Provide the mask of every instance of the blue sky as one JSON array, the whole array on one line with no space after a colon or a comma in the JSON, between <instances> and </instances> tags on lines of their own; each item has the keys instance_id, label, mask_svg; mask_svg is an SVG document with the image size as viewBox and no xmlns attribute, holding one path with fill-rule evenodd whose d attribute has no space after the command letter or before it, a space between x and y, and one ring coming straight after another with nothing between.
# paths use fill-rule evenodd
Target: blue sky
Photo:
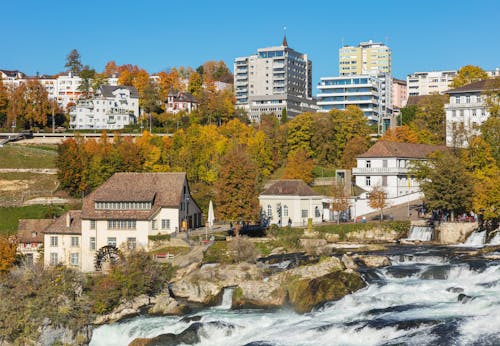
<instances>
[{"instance_id":1,"label":"blue sky","mask_svg":"<svg viewBox=\"0 0 500 346\"><path fill-rule=\"evenodd\" d=\"M257 48L280 44L286 26L289 46L308 55L313 62L313 83L316 84L321 76L332 76L338 74L338 50L342 43L353 44L369 40L387 42L393 53L393 74L400 79L415 71L455 69L467 64L478 65L486 69L500 68L500 1L426 0L403 1L381 0L361 1L270 1L149 1L107 0L95 1L7 0L2 3L0 69L18 69L29 74L41 73L50 74L63 71L66 56L74 47L81 53L83 63L101 71L107 61L114 60L119 64L131 63L144 68L151 73L175 66L198 66L208 60L224 60L232 70L233 58L256 52Z\"/></svg>"}]
</instances>

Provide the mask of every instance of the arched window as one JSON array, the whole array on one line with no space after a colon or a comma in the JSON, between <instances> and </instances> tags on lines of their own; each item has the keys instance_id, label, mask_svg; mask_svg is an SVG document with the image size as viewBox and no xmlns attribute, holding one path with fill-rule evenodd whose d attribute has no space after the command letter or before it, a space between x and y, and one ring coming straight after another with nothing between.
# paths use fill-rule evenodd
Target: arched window
<instances>
[{"instance_id":1,"label":"arched window","mask_svg":"<svg viewBox=\"0 0 500 346\"><path fill-rule=\"evenodd\" d=\"M272 209L271 205L268 205L267 208L267 213L268 217L272 217Z\"/></svg>"},{"instance_id":2,"label":"arched window","mask_svg":"<svg viewBox=\"0 0 500 346\"><path fill-rule=\"evenodd\" d=\"M318 206L316 206L315 209L315 217L319 217L321 216L320 211Z\"/></svg>"},{"instance_id":3,"label":"arched window","mask_svg":"<svg viewBox=\"0 0 500 346\"><path fill-rule=\"evenodd\" d=\"M288 217L288 209L287 205L284 205L283 208L283 215L284 217Z\"/></svg>"}]
</instances>

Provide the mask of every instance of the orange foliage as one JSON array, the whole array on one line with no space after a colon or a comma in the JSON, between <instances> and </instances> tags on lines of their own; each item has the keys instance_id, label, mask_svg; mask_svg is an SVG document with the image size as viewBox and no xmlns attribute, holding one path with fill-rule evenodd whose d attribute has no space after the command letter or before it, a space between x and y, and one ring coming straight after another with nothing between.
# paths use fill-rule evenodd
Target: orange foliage
<instances>
[{"instance_id":1,"label":"orange foliage","mask_svg":"<svg viewBox=\"0 0 500 346\"><path fill-rule=\"evenodd\" d=\"M16 259L16 252L17 244L14 240L1 236L0 237L0 272L4 272L9 270L14 263Z\"/></svg>"},{"instance_id":2,"label":"orange foliage","mask_svg":"<svg viewBox=\"0 0 500 346\"><path fill-rule=\"evenodd\" d=\"M418 134L408 126L404 124L404 126L395 127L387 130L380 140L395 142L418 143L419 139Z\"/></svg>"},{"instance_id":3,"label":"orange foliage","mask_svg":"<svg viewBox=\"0 0 500 346\"><path fill-rule=\"evenodd\" d=\"M281 179L300 179L309 184L313 182L313 175L312 171L314 166L314 161L308 157L306 150L302 148L300 148L288 154L288 160L283 174Z\"/></svg>"}]
</instances>

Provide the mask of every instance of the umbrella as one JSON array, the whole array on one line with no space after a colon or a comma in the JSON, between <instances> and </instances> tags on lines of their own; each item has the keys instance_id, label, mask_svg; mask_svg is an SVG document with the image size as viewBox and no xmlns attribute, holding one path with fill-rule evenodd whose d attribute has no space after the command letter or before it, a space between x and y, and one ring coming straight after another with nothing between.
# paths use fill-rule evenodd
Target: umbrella
<instances>
[{"instance_id":1,"label":"umbrella","mask_svg":"<svg viewBox=\"0 0 500 346\"><path fill-rule=\"evenodd\" d=\"M213 227L214 219L214 215L213 204L211 200L210 199L208 213L208 217L207 219L209 227L211 228Z\"/></svg>"}]
</instances>

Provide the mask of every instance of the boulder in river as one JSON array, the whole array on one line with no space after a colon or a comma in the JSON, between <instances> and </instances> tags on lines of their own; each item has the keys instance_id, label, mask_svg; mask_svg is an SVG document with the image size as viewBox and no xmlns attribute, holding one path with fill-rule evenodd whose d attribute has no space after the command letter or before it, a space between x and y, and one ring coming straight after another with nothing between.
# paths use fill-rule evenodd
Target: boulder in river
<instances>
[{"instance_id":1,"label":"boulder in river","mask_svg":"<svg viewBox=\"0 0 500 346\"><path fill-rule=\"evenodd\" d=\"M462 293L458 295L458 302L462 302L460 303L465 304L473 300L475 298L473 297Z\"/></svg>"}]
</instances>

